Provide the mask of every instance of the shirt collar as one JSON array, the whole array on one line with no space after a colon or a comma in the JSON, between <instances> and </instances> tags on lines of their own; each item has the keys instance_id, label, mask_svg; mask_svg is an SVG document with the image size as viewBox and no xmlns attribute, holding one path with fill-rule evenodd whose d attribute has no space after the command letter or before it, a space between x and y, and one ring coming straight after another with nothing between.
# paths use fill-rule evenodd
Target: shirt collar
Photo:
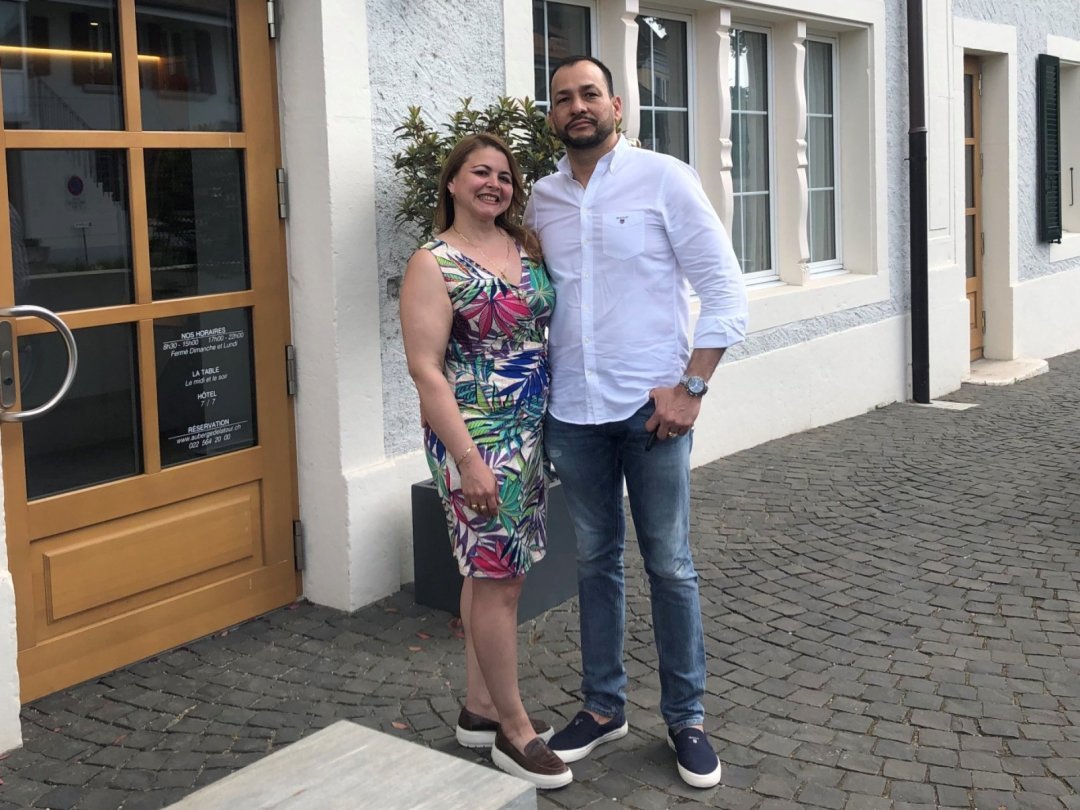
<instances>
[{"instance_id":1,"label":"shirt collar","mask_svg":"<svg viewBox=\"0 0 1080 810\"><path fill-rule=\"evenodd\" d=\"M625 136L620 135L613 149L599 159L594 170L594 174L605 169L613 174L625 159L626 153L631 147ZM572 171L568 157L565 153L557 164L557 171L572 179Z\"/></svg>"}]
</instances>

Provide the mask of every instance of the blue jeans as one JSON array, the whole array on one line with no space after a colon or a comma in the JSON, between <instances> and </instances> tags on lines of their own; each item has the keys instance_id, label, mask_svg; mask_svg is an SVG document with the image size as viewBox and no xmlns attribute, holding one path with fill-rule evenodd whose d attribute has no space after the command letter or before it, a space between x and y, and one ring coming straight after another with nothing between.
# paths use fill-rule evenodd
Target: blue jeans
<instances>
[{"instance_id":1,"label":"blue jeans","mask_svg":"<svg viewBox=\"0 0 1080 810\"><path fill-rule=\"evenodd\" d=\"M545 423L546 452L560 479L576 533L583 675L582 688L585 708L605 717L624 711L627 676L623 662L625 620L624 551L626 529L622 484L625 478L633 520L650 587L654 633L658 653L661 688L661 714L673 731L702 723L706 665L697 576L689 546L689 493L691 435L655 442L651 450L644 450L648 434L643 426L654 410L652 400L626 420L594 425L578 425L559 421L548 414Z\"/></svg>"}]
</instances>

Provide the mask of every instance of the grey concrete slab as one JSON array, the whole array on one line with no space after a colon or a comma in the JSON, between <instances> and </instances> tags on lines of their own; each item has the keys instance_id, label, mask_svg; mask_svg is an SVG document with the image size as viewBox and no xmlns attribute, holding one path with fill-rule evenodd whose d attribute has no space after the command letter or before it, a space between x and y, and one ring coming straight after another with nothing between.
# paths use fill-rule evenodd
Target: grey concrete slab
<instances>
[{"instance_id":1,"label":"grey concrete slab","mask_svg":"<svg viewBox=\"0 0 1080 810\"><path fill-rule=\"evenodd\" d=\"M663 738L647 585L633 538L627 543L627 657L630 735L574 765L574 785L538 796L539 808L624 807L1077 807L1080 785L1080 352L1049 360L1049 372L1007 387L965 386L946 400L980 405L966 410L893 406L743 451L694 471L692 529L710 662L707 727L725 765L721 787L698 792L681 783ZM0 761L0 807L140 808L165 806L344 719L490 769L488 754L459 749L452 733L464 685L464 651L453 616L419 606L404 592L348 615L302 602L23 707L24 747ZM580 671L576 599L521 625L519 639L522 693L531 712L555 724L577 712Z\"/></svg>"},{"instance_id":2,"label":"grey concrete slab","mask_svg":"<svg viewBox=\"0 0 1080 810\"><path fill-rule=\"evenodd\" d=\"M536 810L536 789L527 782L476 764L464 762L440 752L345 721L340 721L249 765L171 805L176 810L348 810L365 807L410 810L443 810L448 807L468 807L477 810Z\"/></svg>"}]
</instances>

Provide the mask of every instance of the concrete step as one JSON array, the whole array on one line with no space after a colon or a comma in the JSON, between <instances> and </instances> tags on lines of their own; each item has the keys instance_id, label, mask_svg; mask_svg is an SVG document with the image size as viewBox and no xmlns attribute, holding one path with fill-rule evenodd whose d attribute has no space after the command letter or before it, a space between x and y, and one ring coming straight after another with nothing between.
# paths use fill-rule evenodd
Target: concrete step
<instances>
[{"instance_id":1,"label":"concrete step","mask_svg":"<svg viewBox=\"0 0 1080 810\"><path fill-rule=\"evenodd\" d=\"M536 788L527 782L483 766L346 721L340 721L203 788L170 807L185 810L353 810L359 808L444 810L448 808L469 808L473 810L537 810Z\"/></svg>"}]
</instances>

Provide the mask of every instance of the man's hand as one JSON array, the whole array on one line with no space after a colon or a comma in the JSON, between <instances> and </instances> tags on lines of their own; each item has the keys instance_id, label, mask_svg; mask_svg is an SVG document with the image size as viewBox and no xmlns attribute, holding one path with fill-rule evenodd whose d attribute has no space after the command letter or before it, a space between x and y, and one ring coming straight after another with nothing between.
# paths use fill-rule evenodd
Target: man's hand
<instances>
[{"instance_id":1,"label":"man's hand","mask_svg":"<svg viewBox=\"0 0 1080 810\"><path fill-rule=\"evenodd\" d=\"M655 405L655 411L645 425L647 431L657 433L657 439L662 441L686 434L693 426L700 412L701 398L691 397L682 384L671 387L654 388L649 393Z\"/></svg>"}]
</instances>

